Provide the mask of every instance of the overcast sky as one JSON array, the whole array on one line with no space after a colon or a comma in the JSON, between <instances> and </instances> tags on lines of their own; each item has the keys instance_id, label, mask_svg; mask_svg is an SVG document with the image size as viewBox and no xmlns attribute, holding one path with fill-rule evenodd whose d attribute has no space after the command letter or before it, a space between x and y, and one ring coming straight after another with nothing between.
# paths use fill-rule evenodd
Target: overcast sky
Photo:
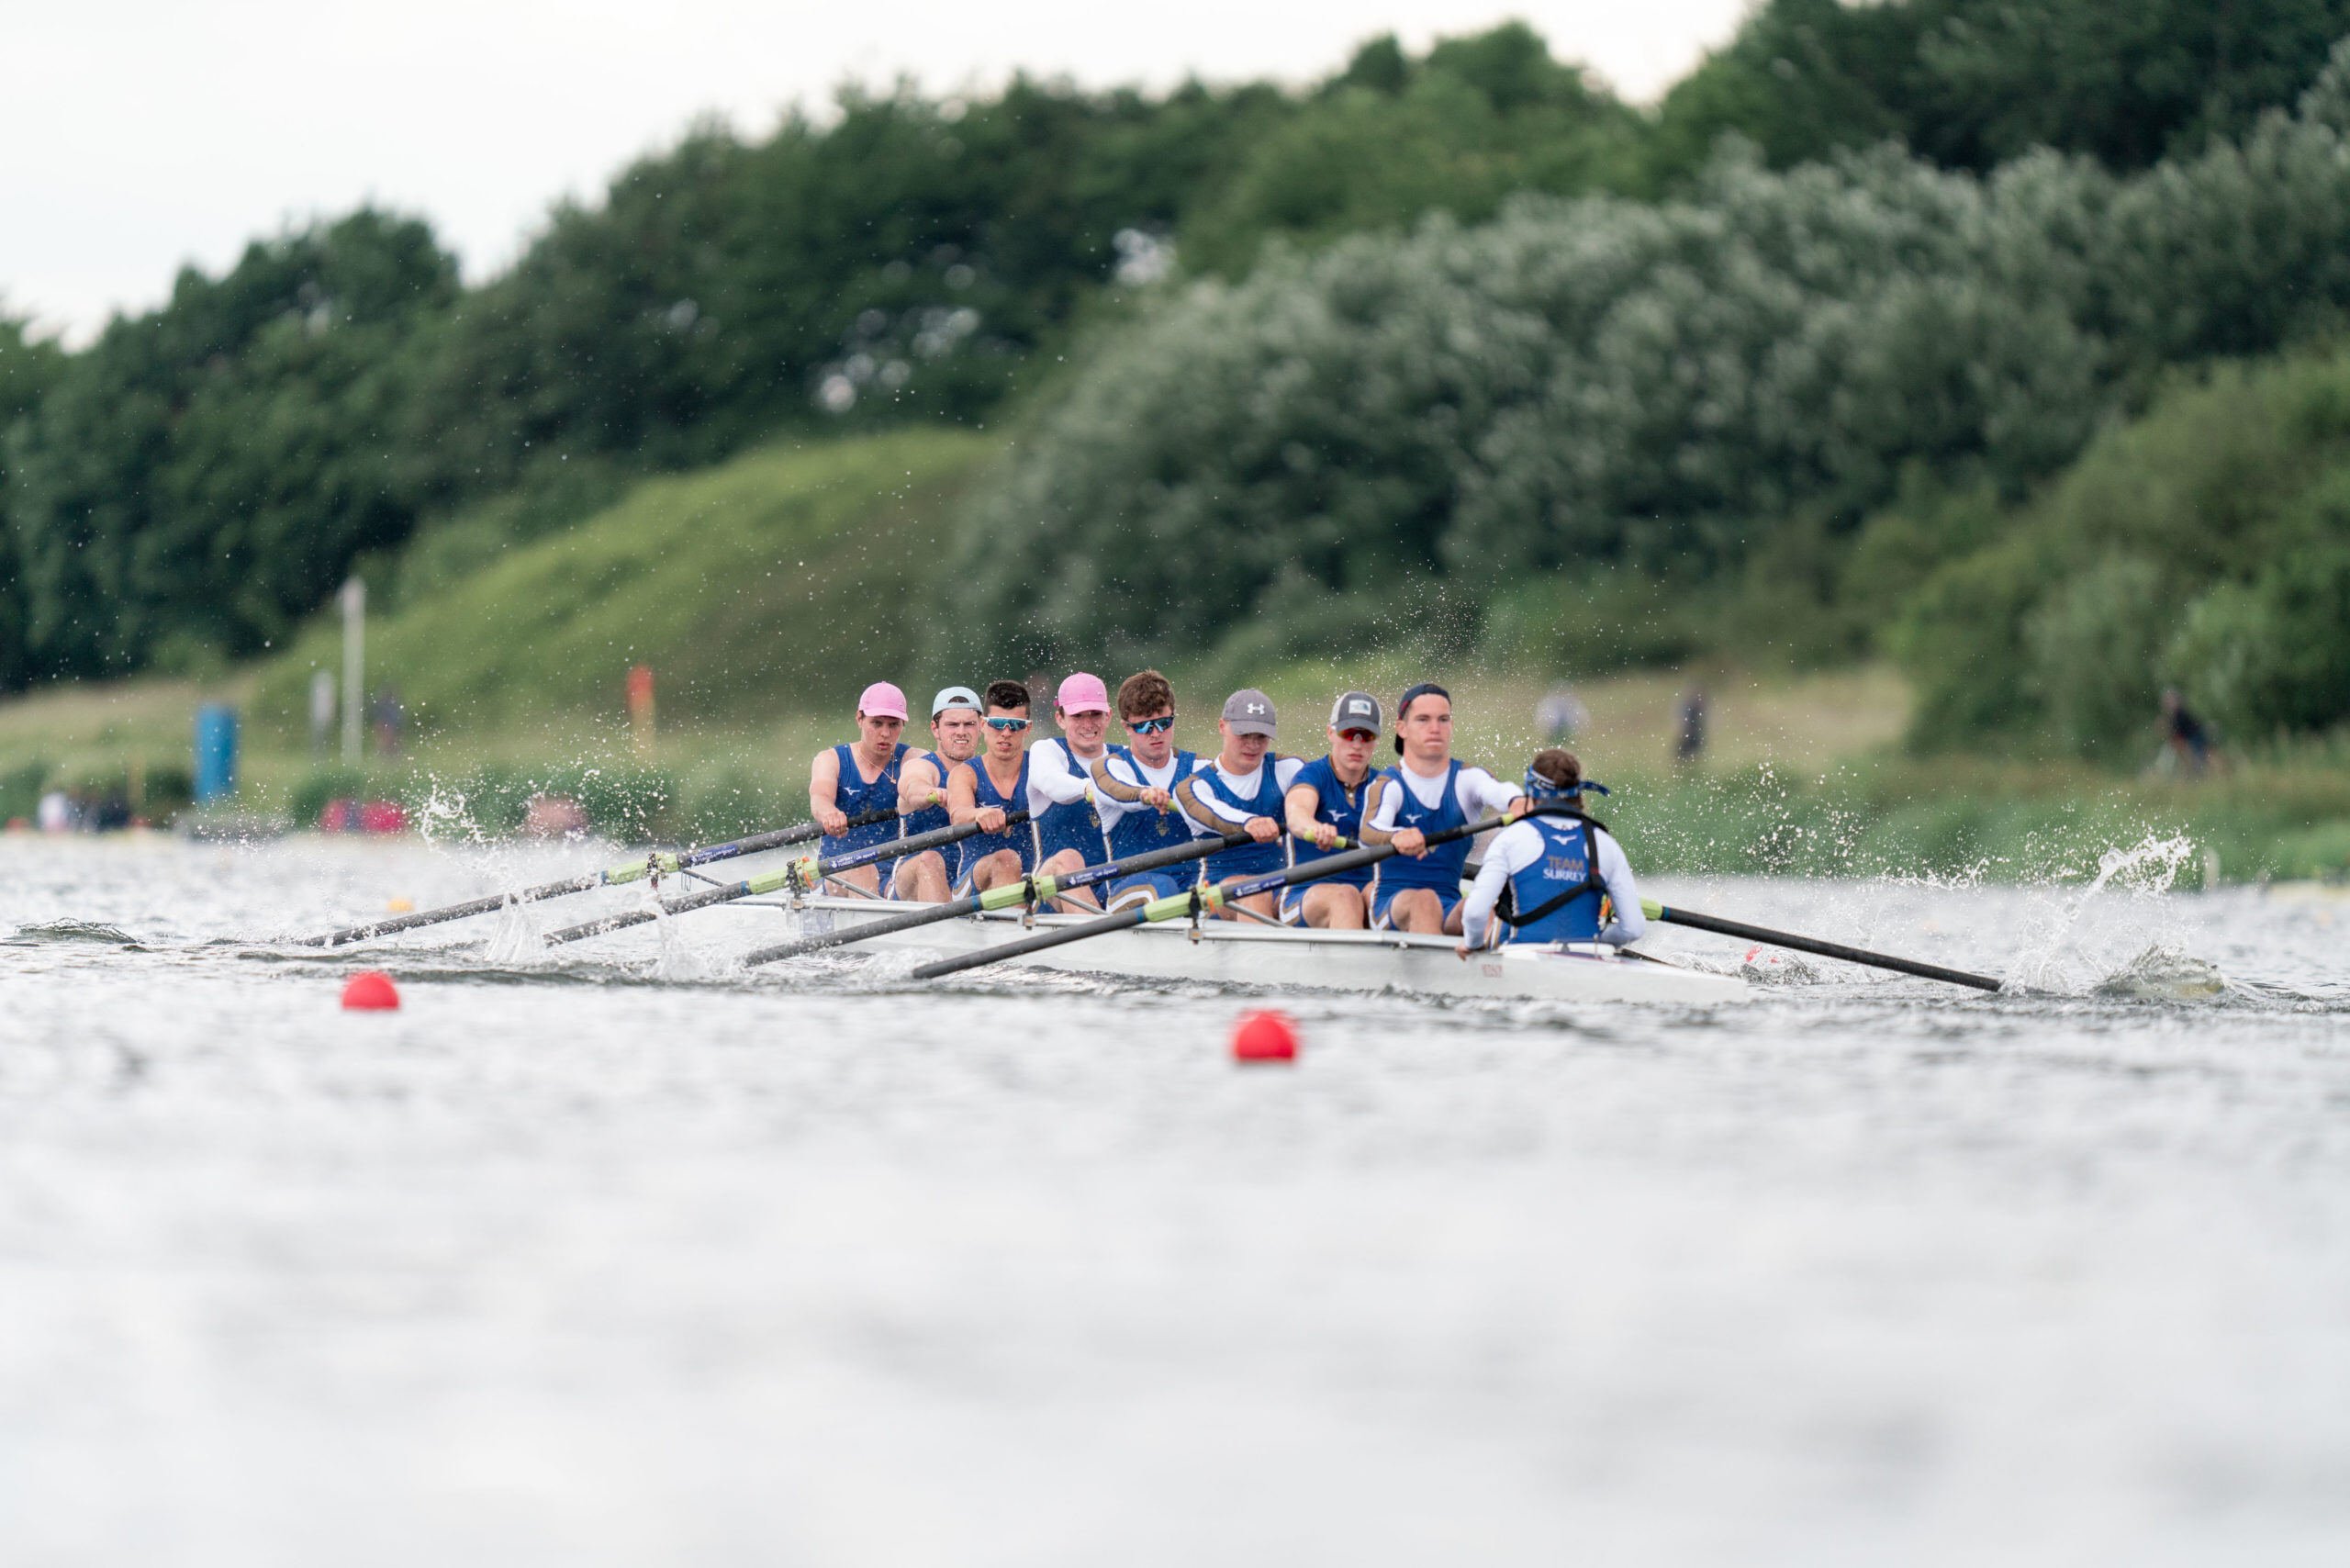
<instances>
[{"instance_id":1,"label":"overcast sky","mask_svg":"<svg viewBox=\"0 0 2350 1568\"><path fill-rule=\"evenodd\" d=\"M1393 29L1411 47L1519 16L1545 33L1555 54L1589 63L1628 97L1650 99L1732 31L1749 0L1200 0L1132 6L1097 0L1006 0L957 4L884 0L6 0L0 7L0 301L81 341L115 311L159 303L184 261L218 271L252 238L370 200L427 216L475 280L509 263L558 196L591 197L635 154L672 142L696 116L714 113L757 135L793 102L821 106L842 80L884 83L908 73L934 92L996 84L1017 67L1096 85L1269 76L1302 82L1330 73L1363 38Z\"/></svg>"}]
</instances>

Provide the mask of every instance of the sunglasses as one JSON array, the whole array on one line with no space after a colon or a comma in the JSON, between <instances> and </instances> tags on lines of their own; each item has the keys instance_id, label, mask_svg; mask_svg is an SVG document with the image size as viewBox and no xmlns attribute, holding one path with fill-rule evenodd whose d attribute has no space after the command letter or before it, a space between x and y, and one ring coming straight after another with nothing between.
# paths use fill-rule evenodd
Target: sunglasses
<instances>
[{"instance_id":1,"label":"sunglasses","mask_svg":"<svg viewBox=\"0 0 2350 1568\"><path fill-rule=\"evenodd\" d=\"M1126 722L1126 728L1137 734L1156 735L1166 733L1170 730L1176 720L1172 714L1164 716Z\"/></svg>"},{"instance_id":2,"label":"sunglasses","mask_svg":"<svg viewBox=\"0 0 2350 1568\"><path fill-rule=\"evenodd\" d=\"M984 721L989 728L1005 732L1024 732L1031 726L1032 722L1029 718L990 716Z\"/></svg>"},{"instance_id":3,"label":"sunglasses","mask_svg":"<svg viewBox=\"0 0 2350 1568\"><path fill-rule=\"evenodd\" d=\"M1364 742L1376 742L1379 737L1376 732L1357 728L1350 728L1337 732L1341 739Z\"/></svg>"}]
</instances>

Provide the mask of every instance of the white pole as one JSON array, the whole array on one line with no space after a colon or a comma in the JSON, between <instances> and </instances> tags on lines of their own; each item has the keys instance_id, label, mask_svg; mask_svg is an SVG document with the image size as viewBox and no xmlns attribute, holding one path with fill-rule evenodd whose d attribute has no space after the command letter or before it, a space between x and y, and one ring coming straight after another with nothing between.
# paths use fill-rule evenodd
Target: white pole
<instances>
[{"instance_id":1,"label":"white pole","mask_svg":"<svg viewBox=\"0 0 2350 1568\"><path fill-rule=\"evenodd\" d=\"M342 758L346 766L357 767L362 760L364 621L366 591L364 580L354 577L347 580L339 594L343 621Z\"/></svg>"}]
</instances>

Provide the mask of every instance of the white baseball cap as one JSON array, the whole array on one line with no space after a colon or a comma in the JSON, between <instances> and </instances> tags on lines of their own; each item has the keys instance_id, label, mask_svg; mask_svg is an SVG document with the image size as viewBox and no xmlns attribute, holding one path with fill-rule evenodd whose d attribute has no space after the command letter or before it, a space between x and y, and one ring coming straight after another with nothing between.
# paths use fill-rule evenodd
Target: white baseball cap
<instances>
[{"instance_id":1,"label":"white baseball cap","mask_svg":"<svg viewBox=\"0 0 2350 1568\"><path fill-rule=\"evenodd\" d=\"M983 711L979 698L970 688L960 686L952 686L936 692L931 706L931 717L934 720L943 712L950 709L963 709L977 712Z\"/></svg>"}]
</instances>

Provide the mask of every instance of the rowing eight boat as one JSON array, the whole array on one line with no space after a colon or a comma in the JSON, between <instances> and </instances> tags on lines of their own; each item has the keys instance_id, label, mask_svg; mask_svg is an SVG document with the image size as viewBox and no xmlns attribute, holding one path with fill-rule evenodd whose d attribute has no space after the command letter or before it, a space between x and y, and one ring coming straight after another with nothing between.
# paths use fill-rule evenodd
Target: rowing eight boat
<instances>
[{"instance_id":1,"label":"rowing eight boat","mask_svg":"<svg viewBox=\"0 0 2350 1568\"><path fill-rule=\"evenodd\" d=\"M1174 921L1111 933L1012 961L1052 969L1224 983L1251 987L1406 991L1483 997L1707 1004L1745 1000L1751 988L1735 978L1617 955L1602 946L1562 951L1521 945L1459 958L1455 938L1406 934L1275 928L1252 923L1205 920L1197 928ZM755 902L728 906L743 913L725 920L730 936L742 934L754 917L766 923L756 929L769 941L874 922L908 907L886 901L812 896L797 906ZM866 940L860 947L933 956L979 951L1022 934L1016 913L956 919ZM1076 924L1086 916L1045 914L1034 921L1039 930Z\"/></svg>"}]
</instances>

